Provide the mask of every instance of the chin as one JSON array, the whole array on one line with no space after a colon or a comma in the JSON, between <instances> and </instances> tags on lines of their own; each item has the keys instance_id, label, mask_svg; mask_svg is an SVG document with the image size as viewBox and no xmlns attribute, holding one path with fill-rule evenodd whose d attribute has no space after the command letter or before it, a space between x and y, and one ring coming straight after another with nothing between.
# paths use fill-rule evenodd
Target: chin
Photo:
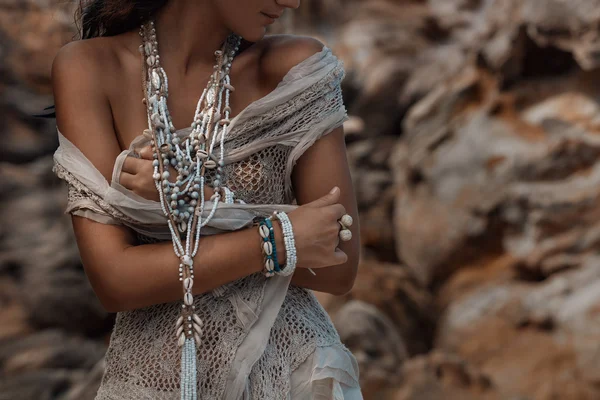
<instances>
[{"instance_id":1,"label":"chin","mask_svg":"<svg viewBox=\"0 0 600 400\"><path fill-rule=\"evenodd\" d=\"M244 39L249 42L257 42L263 38L265 36L266 32L266 26L260 26L255 29L241 33L240 34L243 38Z\"/></svg>"}]
</instances>

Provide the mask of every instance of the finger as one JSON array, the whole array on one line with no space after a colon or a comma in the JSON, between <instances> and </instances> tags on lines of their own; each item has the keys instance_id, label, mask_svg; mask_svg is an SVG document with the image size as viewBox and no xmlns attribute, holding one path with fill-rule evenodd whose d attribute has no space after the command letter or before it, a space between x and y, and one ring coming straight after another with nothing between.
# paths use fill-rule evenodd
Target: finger
<instances>
[{"instance_id":1,"label":"finger","mask_svg":"<svg viewBox=\"0 0 600 400\"><path fill-rule=\"evenodd\" d=\"M139 152L138 152L142 159L149 160L153 160L153 154L152 149L150 145L148 145L139 150Z\"/></svg>"},{"instance_id":2,"label":"finger","mask_svg":"<svg viewBox=\"0 0 600 400\"><path fill-rule=\"evenodd\" d=\"M327 215L331 215L335 220L338 220L342 218L342 216L346 214L346 210L344 206L342 204L338 203L336 204L330 205L325 207L325 212L330 213Z\"/></svg>"},{"instance_id":3,"label":"finger","mask_svg":"<svg viewBox=\"0 0 600 400\"><path fill-rule=\"evenodd\" d=\"M338 265L346 263L348 261L348 257L346 253L340 249L336 247L334 254L334 264L332 265Z\"/></svg>"},{"instance_id":4,"label":"finger","mask_svg":"<svg viewBox=\"0 0 600 400\"><path fill-rule=\"evenodd\" d=\"M335 204L339 201L340 193L340 189L336 186L327 194L318 199L306 204L306 206L311 207L322 207Z\"/></svg>"},{"instance_id":5,"label":"finger","mask_svg":"<svg viewBox=\"0 0 600 400\"><path fill-rule=\"evenodd\" d=\"M121 172L119 179L119 183L126 188L132 191L134 191L135 185L136 180L135 175L125 172Z\"/></svg>"},{"instance_id":6,"label":"finger","mask_svg":"<svg viewBox=\"0 0 600 400\"><path fill-rule=\"evenodd\" d=\"M126 157L123 163L122 167L122 171L128 173L133 174L137 173L139 169L143 164L147 162L146 160L142 160L134 157Z\"/></svg>"}]
</instances>

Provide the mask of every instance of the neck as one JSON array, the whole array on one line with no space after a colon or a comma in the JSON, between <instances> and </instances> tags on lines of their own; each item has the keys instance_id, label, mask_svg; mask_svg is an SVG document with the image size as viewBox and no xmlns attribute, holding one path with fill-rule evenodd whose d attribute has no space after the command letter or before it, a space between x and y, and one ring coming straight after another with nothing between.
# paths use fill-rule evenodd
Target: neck
<instances>
[{"instance_id":1,"label":"neck","mask_svg":"<svg viewBox=\"0 0 600 400\"><path fill-rule=\"evenodd\" d=\"M210 1L186 0L172 0L155 16L155 23L162 63L167 60L177 74L186 75L189 70L198 67L204 69L212 68L215 63L215 57L214 52L219 49L224 41L231 32L223 23L220 15Z\"/></svg>"}]
</instances>

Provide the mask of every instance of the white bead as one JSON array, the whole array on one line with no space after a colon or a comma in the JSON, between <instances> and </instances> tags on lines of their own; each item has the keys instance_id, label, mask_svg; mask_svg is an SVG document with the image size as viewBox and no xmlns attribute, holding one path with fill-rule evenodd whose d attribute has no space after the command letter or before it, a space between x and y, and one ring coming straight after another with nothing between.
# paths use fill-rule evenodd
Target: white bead
<instances>
[{"instance_id":1,"label":"white bead","mask_svg":"<svg viewBox=\"0 0 600 400\"><path fill-rule=\"evenodd\" d=\"M349 227L352 226L353 222L353 218L350 215L346 214L341 218L341 222L345 227Z\"/></svg>"},{"instance_id":2,"label":"white bead","mask_svg":"<svg viewBox=\"0 0 600 400\"><path fill-rule=\"evenodd\" d=\"M351 231L347 229L344 229L339 232L339 236L342 241L350 241L352 238L352 233Z\"/></svg>"}]
</instances>

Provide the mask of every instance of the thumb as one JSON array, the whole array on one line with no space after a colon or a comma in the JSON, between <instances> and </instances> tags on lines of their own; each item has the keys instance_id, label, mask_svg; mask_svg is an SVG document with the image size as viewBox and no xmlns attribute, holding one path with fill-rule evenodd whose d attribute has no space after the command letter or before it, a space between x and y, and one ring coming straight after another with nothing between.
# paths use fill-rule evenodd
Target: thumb
<instances>
[{"instance_id":1,"label":"thumb","mask_svg":"<svg viewBox=\"0 0 600 400\"><path fill-rule=\"evenodd\" d=\"M323 207L331 205L338 203L340 196L340 190L336 185L330 192L323 196L305 205L307 206L316 208L319 207Z\"/></svg>"}]
</instances>

